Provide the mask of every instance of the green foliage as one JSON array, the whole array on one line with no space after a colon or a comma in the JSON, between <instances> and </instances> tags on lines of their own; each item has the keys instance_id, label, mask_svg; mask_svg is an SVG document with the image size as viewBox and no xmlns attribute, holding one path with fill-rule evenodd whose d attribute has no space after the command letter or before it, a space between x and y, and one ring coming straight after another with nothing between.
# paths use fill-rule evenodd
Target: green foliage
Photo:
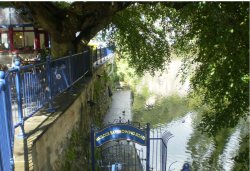
<instances>
[{"instance_id":1,"label":"green foliage","mask_svg":"<svg viewBox=\"0 0 250 171\"><path fill-rule=\"evenodd\" d=\"M197 65L192 81L192 87L194 91L202 96L202 104L210 108L203 114L203 119L199 127L204 131L215 135L221 129L225 127L235 127L241 118L246 118L249 112L249 91L248 87L249 81L249 64L248 60L249 56L249 2L234 2L230 3L212 2L201 2L194 3L181 11L173 17L172 22L176 32L176 37L175 48L186 54L192 54L190 62Z\"/></svg>"},{"instance_id":2,"label":"green foliage","mask_svg":"<svg viewBox=\"0 0 250 171\"><path fill-rule=\"evenodd\" d=\"M241 118L246 118L249 112L248 98L249 71L248 61L249 53L249 2L194 2L187 5L178 11L167 7L166 3L145 3L135 4L117 14L113 19L113 25L112 30L114 34L111 36L115 42L117 52L121 53L121 57L125 58L129 61L129 66L135 68L136 73L143 74L146 70L152 73L159 69L164 69L164 64L170 60L170 50L179 56L184 56L187 62L182 70L185 75L189 67L194 64L196 66L191 80L193 92L202 98L201 103L205 108L203 118L199 126L202 130L214 135L221 129L228 127L235 127ZM169 41L173 43L170 49Z\"/></svg>"},{"instance_id":3,"label":"green foliage","mask_svg":"<svg viewBox=\"0 0 250 171\"><path fill-rule=\"evenodd\" d=\"M201 105L203 116L199 126L200 130L215 136L216 144L216 150L213 155L216 158L220 153L226 142L226 137L222 138L226 132L226 135L232 134L227 128L234 128L242 118L246 119L249 115L249 19L249 2L196 2L190 4L178 11L168 9L164 12L159 8L159 4L151 9L147 7L137 6L133 6L125 12L119 14L120 19L117 23L119 29L116 36L118 49L122 51L123 56L129 60L130 65L140 72L151 69L148 63L153 55L148 57L147 47L140 53L140 40L143 36L140 35L137 30L131 27L127 28L130 25L140 29L139 19L134 21L131 15L140 18L135 12L131 11L137 7L147 9L152 16L155 17L154 9L158 8L158 14L167 20L165 30L169 33L170 40L174 43L171 48L178 56L184 56L186 62L183 71L184 75L192 64L196 66L191 80L193 97L200 98L191 102L199 109ZM245 145L249 143L249 137L242 140L240 151L236 161L244 165L236 165L236 169L245 170L249 164L249 146ZM147 111L137 112L136 119L140 120ZM153 60L158 62L162 62L156 55ZM143 104L144 98L139 96L139 102ZM137 54L143 54L142 57L137 58ZM131 24L124 24L129 20ZM148 61L144 61L146 57ZM153 117L158 118L158 115Z\"/></svg>"},{"instance_id":4,"label":"green foliage","mask_svg":"<svg viewBox=\"0 0 250 171\"><path fill-rule=\"evenodd\" d=\"M139 80L138 76L133 68L130 67L128 61L124 59L117 55L116 58L116 70L114 72L119 79L118 80L118 81L122 81L127 85L133 90L135 89L135 86L136 84Z\"/></svg>"},{"instance_id":5,"label":"green foliage","mask_svg":"<svg viewBox=\"0 0 250 171\"><path fill-rule=\"evenodd\" d=\"M248 122L242 124L242 128L241 135L242 138L240 142L240 148L238 154L234 159L235 160L234 171L242 171L249 170L250 168L249 162L250 162L249 158L250 154L249 149L249 122L250 120L246 121Z\"/></svg>"},{"instance_id":6,"label":"green foliage","mask_svg":"<svg viewBox=\"0 0 250 171\"><path fill-rule=\"evenodd\" d=\"M62 9L68 9L71 5L71 3L70 2L60 1L56 1L54 2L53 2L56 6Z\"/></svg>"},{"instance_id":7,"label":"green foliage","mask_svg":"<svg viewBox=\"0 0 250 171\"><path fill-rule=\"evenodd\" d=\"M11 2L5 1L1 1L0 3L0 7L4 8L7 7L12 7L13 6Z\"/></svg>"},{"instance_id":8,"label":"green foliage","mask_svg":"<svg viewBox=\"0 0 250 171\"><path fill-rule=\"evenodd\" d=\"M70 138L68 147L66 152L65 155L64 161L61 163L62 165L60 170L64 171L75 170L73 171L81 170L85 163L87 163L87 157L88 159L90 154L86 148L87 147L90 145L89 142L88 138L80 130L76 129L75 130L74 129ZM87 171L87 168L86 169Z\"/></svg>"},{"instance_id":9,"label":"green foliage","mask_svg":"<svg viewBox=\"0 0 250 171\"><path fill-rule=\"evenodd\" d=\"M169 60L170 56L170 50L168 42L166 36L164 28L164 23L165 19L164 15L159 15L159 13L163 12L163 7L159 3L153 6L148 4L140 5L142 4L135 4L124 10L116 15L113 19L113 23L115 26L113 29L113 33L112 37L116 46L117 52L121 53L121 56L127 59L130 66L134 68L138 74L142 74L145 71L149 71L152 73L159 69L164 69L165 63Z\"/></svg>"}]
</instances>

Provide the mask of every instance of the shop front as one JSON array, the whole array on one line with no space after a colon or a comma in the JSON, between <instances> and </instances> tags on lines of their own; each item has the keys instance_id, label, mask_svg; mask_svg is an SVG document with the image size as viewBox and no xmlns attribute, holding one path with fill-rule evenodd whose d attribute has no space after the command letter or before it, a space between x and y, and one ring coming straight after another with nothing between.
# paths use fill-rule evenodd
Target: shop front
<instances>
[{"instance_id":1,"label":"shop front","mask_svg":"<svg viewBox=\"0 0 250 171\"><path fill-rule=\"evenodd\" d=\"M25 54L36 53L40 51L42 49L49 48L49 36L47 32L41 28L34 27L30 22L25 21L25 19L21 18L18 13L14 8L0 8L0 16L4 16L0 18L0 54L11 54L16 53Z\"/></svg>"}]
</instances>

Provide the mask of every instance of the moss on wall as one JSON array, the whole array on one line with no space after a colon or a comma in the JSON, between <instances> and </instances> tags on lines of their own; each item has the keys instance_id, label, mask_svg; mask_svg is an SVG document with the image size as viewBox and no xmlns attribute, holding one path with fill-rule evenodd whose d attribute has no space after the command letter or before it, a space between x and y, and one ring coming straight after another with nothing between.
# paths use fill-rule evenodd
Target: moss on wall
<instances>
[{"instance_id":1,"label":"moss on wall","mask_svg":"<svg viewBox=\"0 0 250 171\"><path fill-rule=\"evenodd\" d=\"M86 171L91 170L91 166L90 135L90 129L92 124L98 126L102 125L103 118L107 111L109 107L111 100L109 92L109 87L112 87L112 82L107 75L105 67L103 67L98 69L94 74L91 83L85 91L81 96L81 115L80 119L79 124L77 124L72 132L70 137L68 141L67 150L65 151L64 160L60 162L60 166L58 170L63 171L78 171L82 170Z\"/></svg>"}]
</instances>

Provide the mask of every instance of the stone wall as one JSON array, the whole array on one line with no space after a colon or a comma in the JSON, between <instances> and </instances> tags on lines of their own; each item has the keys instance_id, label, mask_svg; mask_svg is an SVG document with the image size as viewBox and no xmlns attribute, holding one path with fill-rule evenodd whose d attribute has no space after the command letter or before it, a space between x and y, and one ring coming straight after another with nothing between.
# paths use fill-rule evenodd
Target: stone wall
<instances>
[{"instance_id":1,"label":"stone wall","mask_svg":"<svg viewBox=\"0 0 250 171\"><path fill-rule=\"evenodd\" d=\"M67 101L72 94L66 93L66 94L58 98L62 103L57 105L58 107L56 111L61 112L58 118L51 124L45 130L34 142L32 148L32 158L35 171L70 170L88 170L88 165L90 154L90 128L91 124L100 125L102 122L104 115L107 111L111 100L108 87L112 87L106 72L106 66L104 65L95 71L91 78L84 79L83 83L79 84L74 88L78 90L81 89L80 94L73 94L76 97L72 103L67 107L63 106L63 101Z\"/></svg>"}]
</instances>

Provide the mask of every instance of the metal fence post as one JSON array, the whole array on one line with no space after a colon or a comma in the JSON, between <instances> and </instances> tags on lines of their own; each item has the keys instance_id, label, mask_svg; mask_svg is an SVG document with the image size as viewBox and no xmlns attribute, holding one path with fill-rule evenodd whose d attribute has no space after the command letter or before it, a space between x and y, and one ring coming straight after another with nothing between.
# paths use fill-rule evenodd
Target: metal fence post
<instances>
[{"instance_id":1,"label":"metal fence post","mask_svg":"<svg viewBox=\"0 0 250 171\"><path fill-rule=\"evenodd\" d=\"M24 127L23 110L22 103L23 105L22 98L23 94L22 93L22 85L21 81L20 66L21 64L19 60L16 60L14 64L15 64L15 69L17 69L16 75L15 78L16 89L17 97L18 114L18 119L19 123L21 123L20 125L21 129L20 134L19 132L18 137L23 138L25 137Z\"/></svg>"},{"instance_id":2,"label":"metal fence post","mask_svg":"<svg viewBox=\"0 0 250 171\"><path fill-rule=\"evenodd\" d=\"M89 70L89 74L90 76L93 75L93 64L94 60L93 59L94 51L95 50L91 49L89 51L89 62L88 66Z\"/></svg>"},{"instance_id":3,"label":"metal fence post","mask_svg":"<svg viewBox=\"0 0 250 171\"><path fill-rule=\"evenodd\" d=\"M95 171L95 154L94 156L95 152L95 147L94 132L94 127L92 124L91 129L91 155L92 163L91 161L92 167L92 171Z\"/></svg>"},{"instance_id":4,"label":"metal fence post","mask_svg":"<svg viewBox=\"0 0 250 171\"><path fill-rule=\"evenodd\" d=\"M48 89L48 94L49 108L46 110L50 113L51 113L55 112L55 108L53 107L52 96L53 87L51 77L51 68L50 63L51 65L51 58L49 54L46 58L46 73L47 77Z\"/></svg>"},{"instance_id":5,"label":"metal fence post","mask_svg":"<svg viewBox=\"0 0 250 171\"><path fill-rule=\"evenodd\" d=\"M69 80L70 84L69 82L70 87L69 91L72 93L75 93L75 90L72 85L73 84L73 80L72 67L72 51L69 51L68 65L69 71Z\"/></svg>"},{"instance_id":6,"label":"metal fence post","mask_svg":"<svg viewBox=\"0 0 250 171\"><path fill-rule=\"evenodd\" d=\"M95 60L97 66L99 64L98 61L98 48L96 46L96 62Z\"/></svg>"},{"instance_id":7,"label":"metal fence post","mask_svg":"<svg viewBox=\"0 0 250 171\"><path fill-rule=\"evenodd\" d=\"M100 46L100 59L101 65L103 61L102 60L102 48Z\"/></svg>"},{"instance_id":8,"label":"metal fence post","mask_svg":"<svg viewBox=\"0 0 250 171\"><path fill-rule=\"evenodd\" d=\"M151 124L147 123L146 132L147 136L146 149L146 171L150 171L150 125Z\"/></svg>"},{"instance_id":9,"label":"metal fence post","mask_svg":"<svg viewBox=\"0 0 250 171\"><path fill-rule=\"evenodd\" d=\"M70 84L68 85L70 85L73 83L72 78L72 66L71 61L72 55L72 51L69 51L70 58L69 56L68 60L69 59L68 61L69 65L69 78Z\"/></svg>"},{"instance_id":10,"label":"metal fence post","mask_svg":"<svg viewBox=\"0 0 250 171\"><path fill-rule=\"evenodd\" d=\"M1 160L0 161L0 169L2 168L4 171L5 169L13 171L14 169L13 150L13 128L12 117L9 117L7 116L12 114L11 108L7 102L9 100L6 98L10 97L5 93L7 93L6 89L5 75L4 71L0 71L0 96L2 103L0 104L1 108L0 110L2 115L0 122L0 131L2 131L1 134L0 155ZM2 154L3 156L3 158L1 158Z\"/></svg>"},{"instance_id":11,"label":"metal fence post","mask_svg":"<svg viewBox=\"0 0 250 171\"><path fill-rule=\"evenodd\" d=\"M85 56L87 56L85 60L86 65L85 63L86 68L85 69L85 73L87 73L86 77L87 76L91 76L93 71L91 70L93 70L92 59L92 53L91 49L88 49L87 51L87 55Z\"/></svg>"},{"instance_id":12,"label":"metal fence post","mask_svg":"<svg viewBox=\"0 0 250 171\"><path fill-rule=\"evenodd\" d=\"M169 140L174 137L173 134L172 134L169 132L164 132L163 136L162 137L164 144L164 145L166 149L166 158L165 162L166 160L164 168L166 168L167 164L167 152L168 150L167 145Z\"/></svg>"}]
</instances>

